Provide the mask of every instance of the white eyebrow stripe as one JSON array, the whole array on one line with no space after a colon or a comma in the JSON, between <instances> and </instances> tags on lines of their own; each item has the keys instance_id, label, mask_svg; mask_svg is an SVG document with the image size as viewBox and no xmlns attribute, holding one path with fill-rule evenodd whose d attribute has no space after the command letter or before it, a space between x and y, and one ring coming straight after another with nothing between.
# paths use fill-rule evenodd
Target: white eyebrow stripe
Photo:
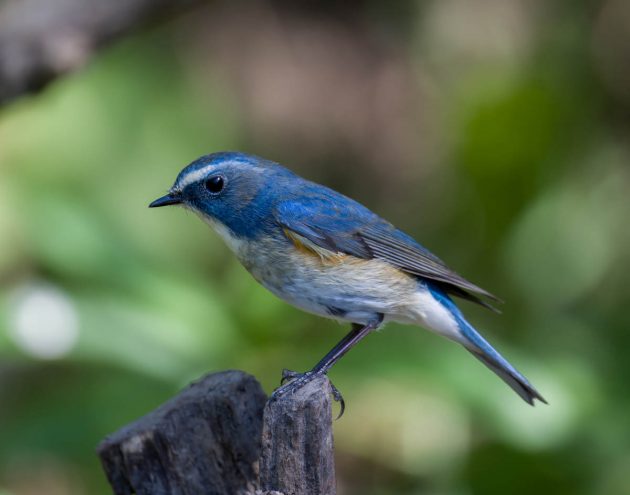
<instances>
[{"instance_id":1,"label":"white eyebrow stripe","mask_svg":"<svg viewBox=\"0 0 630 495\"><path fill-rule=\"evenodd\" d=\"M174 189L181 191L188 185L197 181L206 175L209 170L215 167L216 165L210 164L186 175L185 177L176 184Z\"/></svg>"},{"instance_id":2,"label":"white eyebrow stripe","mask_svg":"<svg viewBox=\"0 0 630 495\"><path fill-rule=\"evenodd\" d=\"M182 179L174 186L173 190L181 191L187 186L199 180L205 176L210 170L216 168L216 164L210 164L195 171L188 174ZM248 166L248 170L254 171L258 173L264 173L267 169L263 167L253 166Z\"/></svg>"}]
</instances>

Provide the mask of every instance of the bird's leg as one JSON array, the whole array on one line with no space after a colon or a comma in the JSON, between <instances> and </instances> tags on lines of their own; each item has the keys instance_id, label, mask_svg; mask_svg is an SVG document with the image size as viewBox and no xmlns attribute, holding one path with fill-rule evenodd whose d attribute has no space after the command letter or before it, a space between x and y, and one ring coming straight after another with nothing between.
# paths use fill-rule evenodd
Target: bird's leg
<instances>
[{"instance_id":1,"label":"bird's leg","mask_svg":"<svg viewBox=\"0 0 630 495\"><path fill-rule=\"evenodd\" d=\"M326 374L334 364L362 339L381 324L384 316L379 314L377 318L369 322L365 325L352 324L352 330L308 372L304 373L299 373L284 369L280 384L284 384L288 380L292 380L274 391L272 398L278 398L284 395L293 393L297 390L305 385L318 376ZM335 401L340 402L341 410L339 416L340 418L345 409L345 404L342 396L338 389L331 383L332 394Z\"/></svg>"}]
</instances>

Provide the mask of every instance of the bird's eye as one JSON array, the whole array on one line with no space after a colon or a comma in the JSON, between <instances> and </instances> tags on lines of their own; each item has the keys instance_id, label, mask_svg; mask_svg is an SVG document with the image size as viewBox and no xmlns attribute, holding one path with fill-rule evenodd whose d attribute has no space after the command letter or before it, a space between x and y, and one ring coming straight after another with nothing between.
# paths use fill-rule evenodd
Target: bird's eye
<instances>
[{"instance_id":1,"label":"bird's eye","mask_svg":"<svg viewBox=\"0 0 630 495\"><path fill-rule=\"evenodd\" d=\"M221 192L225 185L225 181L224 177L220 176L215 176L210 178L205 182L205 186L208 191L213 194L217 194Z\"/></svg>"}]
</instances>

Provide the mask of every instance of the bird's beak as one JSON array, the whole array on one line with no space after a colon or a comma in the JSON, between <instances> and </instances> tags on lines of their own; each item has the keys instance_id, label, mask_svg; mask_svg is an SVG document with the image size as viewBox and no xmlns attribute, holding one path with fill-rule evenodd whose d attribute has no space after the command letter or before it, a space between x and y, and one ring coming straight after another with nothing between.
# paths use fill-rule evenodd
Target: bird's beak
<instances>
[{"instance_id":1,"label":"bird's beak","mask_svg":"<svg viewBox=\"0 0 630 495\"><path fill-rule=\"evenodd\" d=\"M164 206L180 204L182 201L179 195L172 193L170 193L157 199L149 204L149 208L162 207Z\"/></svg>"}]
</instances>

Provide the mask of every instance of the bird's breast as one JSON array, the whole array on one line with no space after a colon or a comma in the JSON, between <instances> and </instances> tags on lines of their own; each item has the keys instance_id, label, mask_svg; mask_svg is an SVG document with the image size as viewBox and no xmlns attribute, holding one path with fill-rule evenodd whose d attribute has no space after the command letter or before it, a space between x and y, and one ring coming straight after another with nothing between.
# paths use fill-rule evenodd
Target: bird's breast
<instances>
[{"instance_id":1,"label":"bird's breast","mask_svg":"<svg viewBox=\"0 0 630 495\"><path fill-rule=\"evenodd\" d=\"M342 253L316 252L287 241L287 236L242 241L236 254L241 262L257 281L279 297L304 310L324 316L361 323L374 317L376 313L398 315L407 312L406 306L414 304L419 281L384 261L374 259L366 260ZM397 317L393 319L402 320L406 317Z\"/></svg>"}]
</instances>

